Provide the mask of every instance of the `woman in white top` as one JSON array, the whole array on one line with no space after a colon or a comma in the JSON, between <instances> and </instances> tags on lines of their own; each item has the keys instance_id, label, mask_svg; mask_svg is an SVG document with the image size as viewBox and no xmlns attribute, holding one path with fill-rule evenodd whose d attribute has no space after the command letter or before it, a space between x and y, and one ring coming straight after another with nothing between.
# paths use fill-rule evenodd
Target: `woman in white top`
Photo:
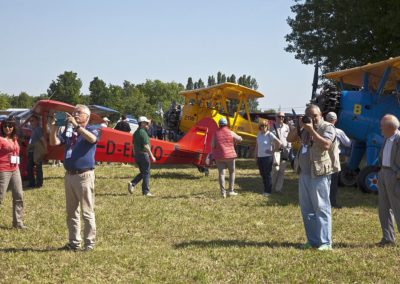
<instances>
[{"instance_id":1,"label":"woman in white top","mask_svg":"<svg viewBox=\"0 0 400 284\"><path fill-rule=\"evenodd\" d=\"M269 131L268 122L267 120L264 120L259 123L259 132L257 136L256 151L256 159L260 174L263 180L264 189L262 194L265 196L269 196L272 191L272 176L273 154L275 149L279 149L281 145L280 141L274 134Z\"/></svg>"}]
</instances>

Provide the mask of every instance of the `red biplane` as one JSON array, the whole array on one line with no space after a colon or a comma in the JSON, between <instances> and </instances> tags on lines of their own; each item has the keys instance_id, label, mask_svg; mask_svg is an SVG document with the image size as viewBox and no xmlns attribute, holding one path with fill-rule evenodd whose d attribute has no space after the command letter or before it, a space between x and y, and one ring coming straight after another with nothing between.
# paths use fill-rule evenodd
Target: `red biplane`
<instances>
[{"instance_id":1,"label":"red biplane","mask_svg":"<svg viewBox=\"0 0 400 284\"><path fill-rule=\"evenodd\" d=\"M150 139L152 151L156 159L156 164L192 164L196 166L200 169L205 167L205 160L208 154L211 150L211 142L212 136L218 127L212 119L206 118L201 121L191 128L179 142L170 142L162 140ZM134 163L133 145L134 141L131 133L124 132L105 127L101 127L95 158L98 162L115 162ZM22 176L26 176L26 148L30 137L31 131L27 124L30 116L35 115L40 116L45 139L49 141L49 134L50 124L55 112L65 112L72 113L74 106L64 103L52 100L41 100L34 105L30 113L20 127L21 133L21 170ZM63 160L64 145L54 146L48 145L48 151L45 160ZM100 124L102 121L102 117L92 112L89 124Z\"/></svg>"}]
</instances>

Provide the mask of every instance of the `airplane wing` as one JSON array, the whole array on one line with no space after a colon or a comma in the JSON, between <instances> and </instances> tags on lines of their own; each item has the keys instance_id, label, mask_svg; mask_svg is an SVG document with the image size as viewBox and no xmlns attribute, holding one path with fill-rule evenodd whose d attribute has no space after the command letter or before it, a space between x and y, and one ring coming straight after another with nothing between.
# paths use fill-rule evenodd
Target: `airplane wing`
<instances>
[{"instance_id":1,"label":"airplane wing","mask_svg":"<svg viewBox=\"0 0 400 284\"><path fill-rule=\"evenodd\" d=\"M74 106L61 102L53 100L40 100L32 107L31 111L37 115L41 115L44 113L48 113L51 115L55 112L66 112L70 113L74 110ZM95 113L91 113L90 122L90 124L100 124L102 121L102 117L99 115Z\"/></svg>"},{"instance_id":2,"label":"airplane wing","mask_svg":"<svg viewBox=\"0 0 400 284\"><path fill-rule=\"evenodd\" d=\"M216 95L220 93L224 94L226 98L231 99L237 99L243 95L248 99L255 99L264 97L263 95L255 90L246 87L238 84L230 83L223 83L204 88L179 92L181 95L188 98L192 98L197 96L206 100L210 100Z\"/></svg>"},{"instance_id":3,"label":"airplane wing","mask_svg":"<svg viewBox=\"0 0 400 284\"><path fill-rule=\"evenodd\" d=\"M324 75L326 78L346 84L359 87L363 87L364 76L365 72L369 74L369 84L374 90L378 89L379 84L385 71L387 67L391 67L391 71L389 75L388 79L385 85L385 90L395 90L398 81L400 81L400 55L399 57L391 58L387 60L375 63L353 68L335 72L328 73Z\"/></svg>"}]
</instances>

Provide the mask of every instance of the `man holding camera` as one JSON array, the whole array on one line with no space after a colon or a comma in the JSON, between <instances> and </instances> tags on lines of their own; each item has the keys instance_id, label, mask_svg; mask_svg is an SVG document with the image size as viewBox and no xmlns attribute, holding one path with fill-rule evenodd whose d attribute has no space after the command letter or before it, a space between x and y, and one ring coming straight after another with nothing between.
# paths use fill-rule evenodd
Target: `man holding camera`
<instances>
[{"instance_id":1,"label":"man holding camera","mask_svg":"<svg viewBox=\"0 0 400 284\"><path fill-rule=\"evenodd\" d=\"M301 142L301 146L295 160L295 169L299 174L299 198L302 215L307 238L307 242L302 248L316 248L319 250L332 250L332 240L331 233L332 229L331 220L331 207L329 195L330 189L330 175L334 172L340 171L339 152L336 140L336 134L334 126L330 123L323 121L321 112L318 106L311 104L305 110L305 116L298 120L297 128L291 129L288 138L288 142L293 142L300 137Z\"/></svg>"},{"instance_id":2,"label":"man holding camera","mask_svg":"<svg viewBox=\"0 0 400 284\"><path fill-rule=\"evenodd\" d=\"M98 139L98 130L88 125L90 117L90 111L87 106L77 104L71 115L67 113L65 120L67 126L65 131L59 136L57 136L57 128L61 124L59 119L51 124L50 139L50 146L65 144L64 161L64 166L66 171L64 179L66 199L67 223L69 234L69 243L60 249L75 251L79 250L81 241L80 230L80 211L81 209L84 222L84 251L89 251L93 249L95 245L96 229L94 207L94 191L95 177L94 173L96 144Z\"/></svg>"},{"instance_id":3,"label":"man holding camera","mask_svg":"<svg viewBox=\"0 0 400 284\"><path fill-rule=\"evenodd\" d=\"M278 193L282 191L283 184L284 180L285 171L289 157L290 149L292 144L287 142L287 139L290 129L288 125L284 123L285 115L283 112L278 112L276 115L276 119L271 132L279 139L281 143L280 160L279 164L273 166L272 171L272 188Z\"/></svg>"}]
</instances>

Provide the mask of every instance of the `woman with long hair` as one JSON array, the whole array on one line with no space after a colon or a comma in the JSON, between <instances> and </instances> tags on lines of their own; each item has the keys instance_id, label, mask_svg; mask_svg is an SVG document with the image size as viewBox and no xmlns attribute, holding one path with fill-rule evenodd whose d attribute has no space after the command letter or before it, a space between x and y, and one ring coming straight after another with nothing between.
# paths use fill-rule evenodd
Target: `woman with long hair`
<instances>
[{"instance_id":1,"label":"woman with long hair","mask_svg":"<svg viewBox=\"0 0 400 284\"><path fill-rule=\"evenodd\" d=\"M19 229L26 229L26 227L23 223L23 190L21 177L19 167L19 156L20 148L17 139L16 121L12 118L9 118L1 123L0 132L0 205L3 201L3 199L8 187L10 187L12 191L13 207L13 227Z\"/></svg>"}]
</instances>

